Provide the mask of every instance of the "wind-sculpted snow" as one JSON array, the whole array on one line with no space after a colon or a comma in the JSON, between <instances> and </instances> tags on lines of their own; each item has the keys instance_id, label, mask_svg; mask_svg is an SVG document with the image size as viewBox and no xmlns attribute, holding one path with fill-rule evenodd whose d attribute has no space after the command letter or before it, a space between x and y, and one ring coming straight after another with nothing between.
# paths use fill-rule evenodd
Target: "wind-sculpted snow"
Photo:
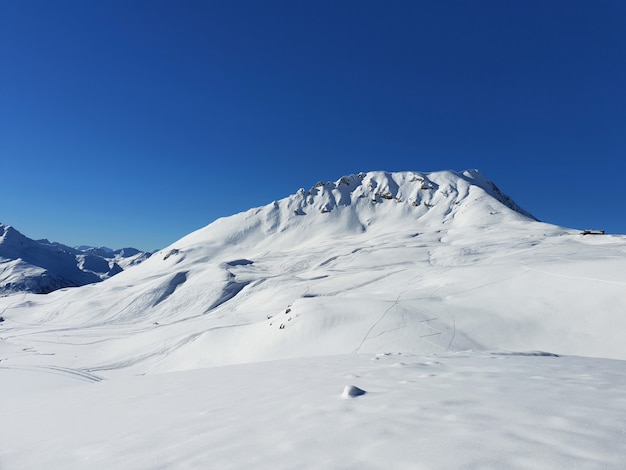
<instances>
[{"instance_id":1,"label":"wind-sculpted snow","mask_svg":"<svg viewBox=\"0 0 626 470\"><path fill-rule=\"evenodd\" d=\"M187 272L178 272L169 280L164 288L159 289L160 293L159 297L155 300L152 306L156 306L157 305L165 300L175 292L175 290L187 280Z\"/></svg>"},{"instance_id":2,"label":"wind-sculpted snow","mask_svg":"<svg viewBox=\"0 0 626 470\"><path fill-rule=\"evenodd\" d=\"M476 171L461 173L366 173L317 184L284 199L219 220L175 242L146 261L103 282L40 296L24 294L0 298L0 374L8 378L0 393L17 397L26 386L56 389L54 395L32 394L3 412L0 460L11 468L40 468L44 463L61 468L154 468L154 463L171 468L204 468L209 460L215 468L304 468L313 460L318 468L572 468L624 468L622 403L618 392L625 386L622 361L574 358L569 355L625 360L626 295L626 236L592 236L537 221ZM54 428L55 440L33 453L31 437L18 437L45 418L55 423L64 415L82 416L102 401L107 403L93 415L99 426ZM346 385L368 392L353 399L340 399ZM128 426L102 424L113 416L128 419ZM256 363L201 371L195 369L240 363ZM80 380L93 382L80 391L71 384Z\"/></svg>"}]
</instances>

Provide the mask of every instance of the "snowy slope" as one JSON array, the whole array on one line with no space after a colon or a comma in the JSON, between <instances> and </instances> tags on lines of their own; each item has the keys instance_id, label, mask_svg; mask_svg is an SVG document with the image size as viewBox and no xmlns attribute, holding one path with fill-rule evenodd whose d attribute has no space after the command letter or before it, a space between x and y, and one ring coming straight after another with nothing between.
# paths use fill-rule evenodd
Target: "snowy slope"
<instances>
[{"instance_id":1,"label":"snowy slope","mask_svg":"<svg viewBox=\"0 0 626 470\"><path fill-rule=\"evenodd\" d=\"M48 293L61 288L79 286L100 281L116 274L131 265L137 264L149 257L149 253L143 253L131 248L116 251L91 248L76 249L44 239L35 241L26 237L11 226L0 224L0 296L17 292Z\"/></svg>"},{"instance_id":2,"label":"snowy slope","mask_svg":"<svg viewBox=\"0 0 626 470\"><path fill-rule=\"evenodd\" d=\"M579 231L538 222L475 170L462 173L372 172L321 183L272 204L219 220L187 236L135 267L103 282L40 296L26 294L0 298L0 373L11 385L2 391L8 398L20 395L20 406L5 410L14 424L2 427L0 459L14 468L36 468L44 461L66 468L161 468L206 468L207 458L219 468L554 468L623 468L624 401L618 392L624 385L626 306L626 236L583 236ZM25 434L43 420L58 439L33 453ZM370 393L342 402L343 387L352 383ZM98 425L96 430L80 421L86 413ZM597 358L557 357L528 351ZM61 423L66 416L75 426Z\"/></svg>"}]
</instances>

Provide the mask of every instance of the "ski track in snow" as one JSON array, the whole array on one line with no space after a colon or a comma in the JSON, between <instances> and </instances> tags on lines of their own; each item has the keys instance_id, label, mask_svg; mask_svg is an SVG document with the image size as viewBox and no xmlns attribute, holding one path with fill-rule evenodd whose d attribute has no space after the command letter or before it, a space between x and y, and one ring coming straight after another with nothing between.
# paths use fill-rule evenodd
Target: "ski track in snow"
<instances>
[{"instance_id":1,"label":"ski track in snow","mask_svg":"<svg viewBox=\"0 0 626 470\"><path fill-rule=\"evenodd\" d=\"M64 376L87 382L99 382L103 380L103 378L84 370L55 366L27 366L0 366L0 369L9 370L16 370L38 372Z\"/></svg>"},{"instance_id":2,"label":"ski track in snow","mask_svg":"<svg viewBox=\"0 0 626 470\"><path fill-rule=\"evenodd\" d=\"M369 336L375 327L386 317L390 310L397 306L401 295L400 293L398 296L389 308L386 309L380 317L368 330L358 346L352 352L352 354L357 354L363 345L365 341L369 340Z\"/></svg>"},{"instance_id":3,"label":"ski track in snow","mask_svg":"<svg viewBox=\"0 0 626 470\"><path fill-rule=\"evenodd\" d=\"M546 270L539 269L525 265L524 268L529 271L532 271L559 277L576 280L597 282L602 283L624 286L626 286L626 282L621 282L589 277L568 275L564 274L551 272Z\"/></svg>"}]
</instances>

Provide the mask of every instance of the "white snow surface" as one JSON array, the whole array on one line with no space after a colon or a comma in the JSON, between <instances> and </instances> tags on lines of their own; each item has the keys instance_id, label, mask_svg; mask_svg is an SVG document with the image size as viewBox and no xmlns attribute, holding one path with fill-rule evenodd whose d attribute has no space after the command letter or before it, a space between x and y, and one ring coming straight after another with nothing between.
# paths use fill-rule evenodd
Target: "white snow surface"
<instances>
[{"instance_id":1,"label":"white snow surface","mask_svg":"<svg viewBox=\"0 0 626 470\"><path fill-rule=\"evenodd\" d=\"M143 262L99 284L60 290L47 295L17 294L0 299L0 414L0 468L425 468L626 468L626 367L626 315L626 236L594 236L536 221L475 170L460 173L374 172L344 177L334 183L323 183L271 204L219 220L187 236Z\"/></svg>"}]
</instances>

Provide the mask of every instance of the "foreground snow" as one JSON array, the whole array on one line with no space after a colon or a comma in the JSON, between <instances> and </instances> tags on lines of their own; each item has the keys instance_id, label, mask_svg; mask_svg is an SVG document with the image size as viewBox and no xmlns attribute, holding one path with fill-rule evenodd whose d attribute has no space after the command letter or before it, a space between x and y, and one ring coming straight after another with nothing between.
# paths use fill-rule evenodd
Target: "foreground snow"
<instances>
[{"instance_id":1,"label":"foreground snow","mask_svg":"<svg viewBox=\"0 0 626 470\"><path fill-rule=\"evenodd\" d=\"M626 467L626 399L626 369L622 361L574 357L531 356L490 353L458 353L423 356L388 354L307 358L221 367L85 383L88 378L72 375L71 371L0 369L1 393L0 460L3 469L60 468L66 469L243 468L289 469L306 468L353 469L504 469L617 469ZM367 394L346 400L341 397L345 385L357 385ZM42 386L25 393L20 384L24 373Z\"/></svg>"}]
</instances>

